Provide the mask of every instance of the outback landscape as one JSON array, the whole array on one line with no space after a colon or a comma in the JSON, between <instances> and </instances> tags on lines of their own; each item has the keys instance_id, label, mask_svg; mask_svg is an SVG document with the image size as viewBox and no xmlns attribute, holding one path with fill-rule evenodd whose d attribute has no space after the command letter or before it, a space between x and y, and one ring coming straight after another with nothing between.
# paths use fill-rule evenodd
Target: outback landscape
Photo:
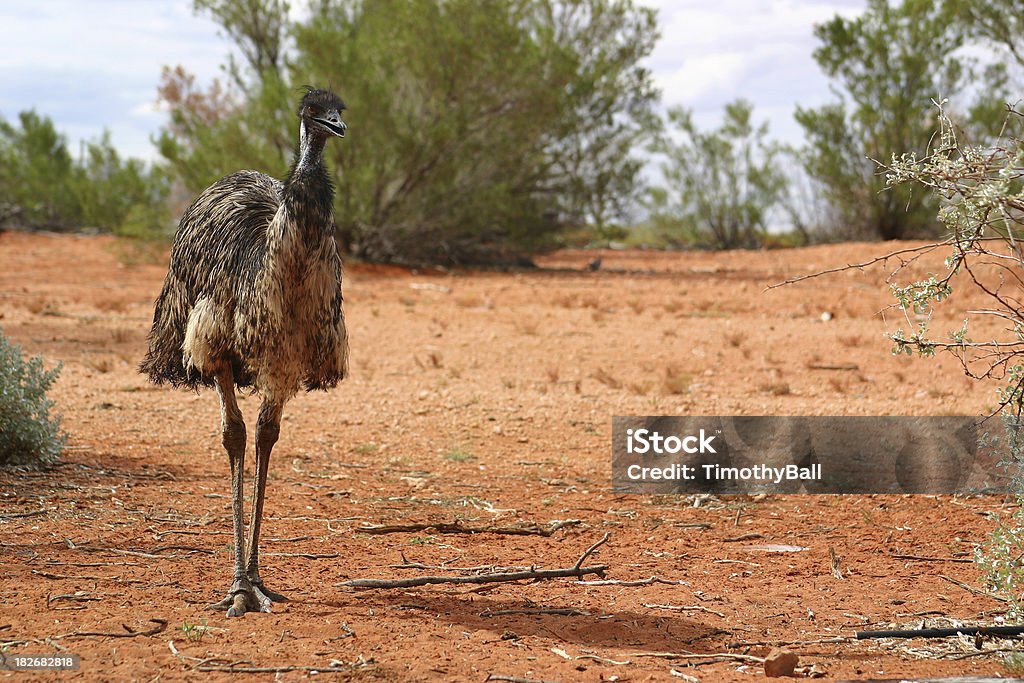
<instances>
[{"instance_id":1,"label":"outback landscape","mask_svg":"<svg viewBox=\"0 0 1024 683\"><path fill-rule=\"evenodd\" d=\"M615 415L978 415L996 409L996 384L970 381L954 357L892 357L886 333L909 322L894 308L886 279L896 263L846 271L772 290L769 285L908 245L850 244L777 251L717 252L561 251L537 259L541 269L516 272L413 270L353 263L346 267L346 314L351 337L352 375L334 392L301 395L288 405L271 465L263 535L263 579L291 601L237 620L208 609L229 587L231 560L230 492L216 396L151 387L136 370L166 265L166 250L142 254L111 237L0 233L0 328L27 352L64 365L52 394L70 439L59 464L43 472L0 472L0 641L7 654L63 652L81 654L81 671L35 675L39 680L191 680L201 672L212 680L333 678L384 681L554 681L747 680L764 677L761 661L777 643L798 654L797 676L833 679L891 679L915 675L1004 675L993 640L852 640L855 630L988 623L1006 607L986 595L973 552L1013 509L1001 496L628 496L610 492L611 418ZM350 579L454 575L511 568L569 568L608 533L586 563L608 565L605 575L529 582L368 590L339 585ZM978 298L966 288L936 312L935 330L957 329ZM941 270L943 252L915 262L903 279ZM241 405L251 429L257 400L244 396Z\"/></svg>"}]
</instances>

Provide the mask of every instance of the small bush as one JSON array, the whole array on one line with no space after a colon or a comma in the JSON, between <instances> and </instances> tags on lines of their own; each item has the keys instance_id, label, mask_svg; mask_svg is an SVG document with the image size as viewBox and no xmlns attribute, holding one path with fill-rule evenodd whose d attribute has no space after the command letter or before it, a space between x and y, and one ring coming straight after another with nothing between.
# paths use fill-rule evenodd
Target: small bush
<instances>
[{"instance_id":1,"label":"small bush","mask_svg":"<svg viewBox=\"0 0 1024 683\"><path fill-rule=\"evenodd\" d=\"M26 361L20 347L10 343L0 329L0 467L37 467L51 463L57 458L66 442L66 436L60 429L61 415L51 415L52 401L46 397L46 393L58 377L61 366L46 371L41 357L34 357Z\"/></svg>"}]
</instances>

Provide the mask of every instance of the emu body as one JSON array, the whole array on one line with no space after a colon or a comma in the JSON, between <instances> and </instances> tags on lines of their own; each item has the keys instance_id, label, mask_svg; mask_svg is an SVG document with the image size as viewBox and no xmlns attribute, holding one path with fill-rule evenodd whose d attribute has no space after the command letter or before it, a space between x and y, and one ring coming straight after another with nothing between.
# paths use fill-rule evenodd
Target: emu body
<instances>
[{"instance_id":1,"label":"emu body","mask_svg":"<svg viewBox=\"0 0 1024 683\"><path fill-rule=\"evenodd\" d=\"M334 236L333 190L321 156L328 136L344 137L343 103L329 91L309 90L299 106L300 140L292 168L284 183L256 171L241 171L225 177L203 191L183 216L173 244L168 274L156 305L147 354L140 368L155 383L189 388L216 387L221 404L223 444L230 460L235 546L234 579L227 598L211 607L228 609L227 616L239 616L248 611L270 611L271 602L285 598L265 588L259 575L258 542L270 455L277 438L284 404L300 390L329 389L347 374L348 343L342 307L341 263ZM255 492L246 543L242 521L244 457L247 431L235 398L236 387L251 388L263 397L256 428Z\"/></svg>"}]
</instances>

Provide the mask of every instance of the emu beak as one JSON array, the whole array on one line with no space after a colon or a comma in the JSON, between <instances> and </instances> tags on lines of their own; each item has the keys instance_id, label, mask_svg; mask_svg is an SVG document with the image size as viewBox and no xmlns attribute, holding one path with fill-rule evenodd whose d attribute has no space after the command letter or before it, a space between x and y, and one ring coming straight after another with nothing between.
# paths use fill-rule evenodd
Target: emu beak
<instances>
[{"instance_id":1,"label":"emu beak","mask_svg":"<svg viewBox=\"0 0 1024 683\"><path fill-rule=\"evenodd\" d=\"M317 122L332 134L338 137L344 138L347 126L340 116L340 112L333 111L322 117L313 117L313 120Z\"/></svg>"}]
</instances>

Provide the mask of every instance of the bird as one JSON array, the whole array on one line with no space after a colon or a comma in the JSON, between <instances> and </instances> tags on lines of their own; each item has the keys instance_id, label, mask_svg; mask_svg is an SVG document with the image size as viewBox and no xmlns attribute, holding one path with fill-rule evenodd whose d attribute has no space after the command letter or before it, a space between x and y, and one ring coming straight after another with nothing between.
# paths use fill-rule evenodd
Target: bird
<instances>
[{"instance_id":1,"label":"bird","mask_svg":"<svg viewBox=\"0 0 1024 683\"><path fill-rule=\"evenodd\" d=\"M349 346L343 310L342 265L336 240L333 210L334 188L322 157L328 138L345 138L344 102L331 91L306 86L298 108L299 140L288 175L282 182L261 172L245 170L227 175L200 193L181 218L172 245L168 272L155 305L147 352L138 369L154 383L189 389L215 388L220 401L222 444L228 455L231 482L234 559L232 582L226 598L209 606L235 618L250 612L271 612L271 604L287 598L266 588L259 574L259 538L270 456L279 435L284 404L302 390L328 390L347 375ZM255 429L254 493L246 540L243 525L243 479L247 430L235 396L238 389L250 389L262 398Z\"/></svg>"}]
</instances>

